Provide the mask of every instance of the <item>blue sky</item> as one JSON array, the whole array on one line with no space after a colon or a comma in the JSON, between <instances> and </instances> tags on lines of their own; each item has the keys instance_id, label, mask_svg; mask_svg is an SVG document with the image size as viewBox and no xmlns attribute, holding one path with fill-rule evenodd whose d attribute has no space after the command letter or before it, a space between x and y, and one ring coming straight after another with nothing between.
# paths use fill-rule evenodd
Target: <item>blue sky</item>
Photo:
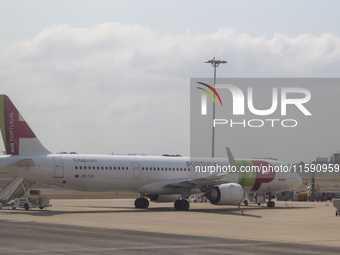
<instances>
[{"instance_id":1,"label":"blue sky","mask_svg":"<svg viewBox=\"0 0 340 255\"><path fill-rule=\"evenodd\" d=\"M228 64L218 69L218 77L339 77L338 73L340 61L340 19L338 13L340 2L335 1L159 1L11 1L1 1L0 16L0 80L2 92L10 97L45 146L53 151L74 151L86 153L127 153L132 152L157 154L168 153L189 155L189 78L194 77L211 77L213 69L203 61L214 56L227 60ZM288 161L311 160L318 156L328 156L337 150L339 141L333 141L307 155L300 155L277 148L262 152L268 156ZM242 157L264 156L254 154L254 147L244 148L231 141L230 147L235 149L235 155Z\"/></svg>"}]
</instances>

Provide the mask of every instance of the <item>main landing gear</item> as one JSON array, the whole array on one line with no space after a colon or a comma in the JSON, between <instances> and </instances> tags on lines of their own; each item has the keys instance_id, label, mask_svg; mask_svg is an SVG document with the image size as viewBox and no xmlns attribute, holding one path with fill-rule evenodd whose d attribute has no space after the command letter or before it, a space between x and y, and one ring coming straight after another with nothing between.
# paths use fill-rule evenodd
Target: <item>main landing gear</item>
<instances>
[{"instance_id":1,"label":"main landing gear","mask_svg":"<svg viewBox=\"0 0 340 255\"><path fill-rule=\"evenodd\" d=\"M174 207L176 211L188 211L190 206L189 202L187 202L189 201L185 199L179 200L179 199L174 202Z\"/></svg>"},{"instance_id":2,"label":"main landing gear","mask_svg":"<svg viewBox=\"0 0 340 255\"><path fill-rule=\"evenodd\" d=\"M269 195L268 198L269 196L268 200L269 200L267 203L267 207L275 207L275 202L270 199L274 198L275 197L270 194L272 193L267 194Z\"/></svg>"},{"instance_id":3,"label":"main landing gear","mask_svg":"<svg viewBox=\"0 0 340 255\"><path fill-rule=\"evenodd\" d=\"M189 201L187 200L190 196L190 190L188 189L183 189L182 192L180 199L176 200L174 203L174 207L176 211L188 211L190 206Z\"/></svg>"},{"instance_id":4,"label":"main landing gear","mask_svg":"<svg viewBox=\"0 0 340 255\"><path fill-rule=\"evenodd\" d=\"M275 207L275 202L273 201L268 201L267 203L267 207Z\"/></svg>"},{"instance_id":5,"label":"main landing gear","mask_svg":"<svg viewBox=\"0 0 340 255\"><path fill-rule=\"evenodd\" d=\"M143 196L145 195L143 194L141 194L141 197L136 199L134 203L135 207L135 208L139 208L146 209L149 207L149 200Z\"/></svg>"}]
</instances>

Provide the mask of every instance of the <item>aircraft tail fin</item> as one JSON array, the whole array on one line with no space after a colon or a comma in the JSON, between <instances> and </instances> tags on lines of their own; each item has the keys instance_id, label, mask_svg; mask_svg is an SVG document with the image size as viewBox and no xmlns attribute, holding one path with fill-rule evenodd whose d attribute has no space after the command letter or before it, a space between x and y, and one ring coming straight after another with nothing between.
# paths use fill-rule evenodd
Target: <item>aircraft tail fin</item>
<instances>
[{"instance_id":1,"label":"aircraft tail fin","mask_svg":"<svg viewBox=\"0 0 340 255\"><path fill-rule=\"evenodd\" d=\"M9 98L5 95L0 95L0 126L4 144L6 151L6 155L29 155L46 154L50 153L40 142L33 132Z\"/></svg>"}]
</instances>

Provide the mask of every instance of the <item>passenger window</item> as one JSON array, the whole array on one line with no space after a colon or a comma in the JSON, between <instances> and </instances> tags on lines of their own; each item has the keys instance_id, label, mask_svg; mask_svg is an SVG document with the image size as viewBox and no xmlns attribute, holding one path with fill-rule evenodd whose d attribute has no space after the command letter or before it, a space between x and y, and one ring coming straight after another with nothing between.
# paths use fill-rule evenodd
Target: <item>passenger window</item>
<instances>
[{"instance_id":1,"label":"passenger window","mask_svg":"<svg viewBox=\"0 0 340 255\"><path fill-rule=\"evenodd\" d=\"M75 167L76 171L78 168L76 165Z\"/></svg>"}]
</instances>

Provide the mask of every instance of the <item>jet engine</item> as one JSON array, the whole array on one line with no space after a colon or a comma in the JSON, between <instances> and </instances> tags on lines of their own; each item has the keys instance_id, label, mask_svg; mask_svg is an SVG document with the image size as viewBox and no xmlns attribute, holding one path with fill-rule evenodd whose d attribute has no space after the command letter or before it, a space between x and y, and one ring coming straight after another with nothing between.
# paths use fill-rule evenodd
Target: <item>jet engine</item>
<instances>
[{"instance_id":1,"label":"jet engine","mask_svg":"<svg viewBox=\"0 0 340 255\"><path fill-rule=\"evenodd\" d=\"M243 189L241 185L234 183L229 183L225 184L215 185L211 191L206 193L205 196L209 199L212 204L219 205L238 205L241 201L244 195Z\"/></svg>"}]
</instances>

